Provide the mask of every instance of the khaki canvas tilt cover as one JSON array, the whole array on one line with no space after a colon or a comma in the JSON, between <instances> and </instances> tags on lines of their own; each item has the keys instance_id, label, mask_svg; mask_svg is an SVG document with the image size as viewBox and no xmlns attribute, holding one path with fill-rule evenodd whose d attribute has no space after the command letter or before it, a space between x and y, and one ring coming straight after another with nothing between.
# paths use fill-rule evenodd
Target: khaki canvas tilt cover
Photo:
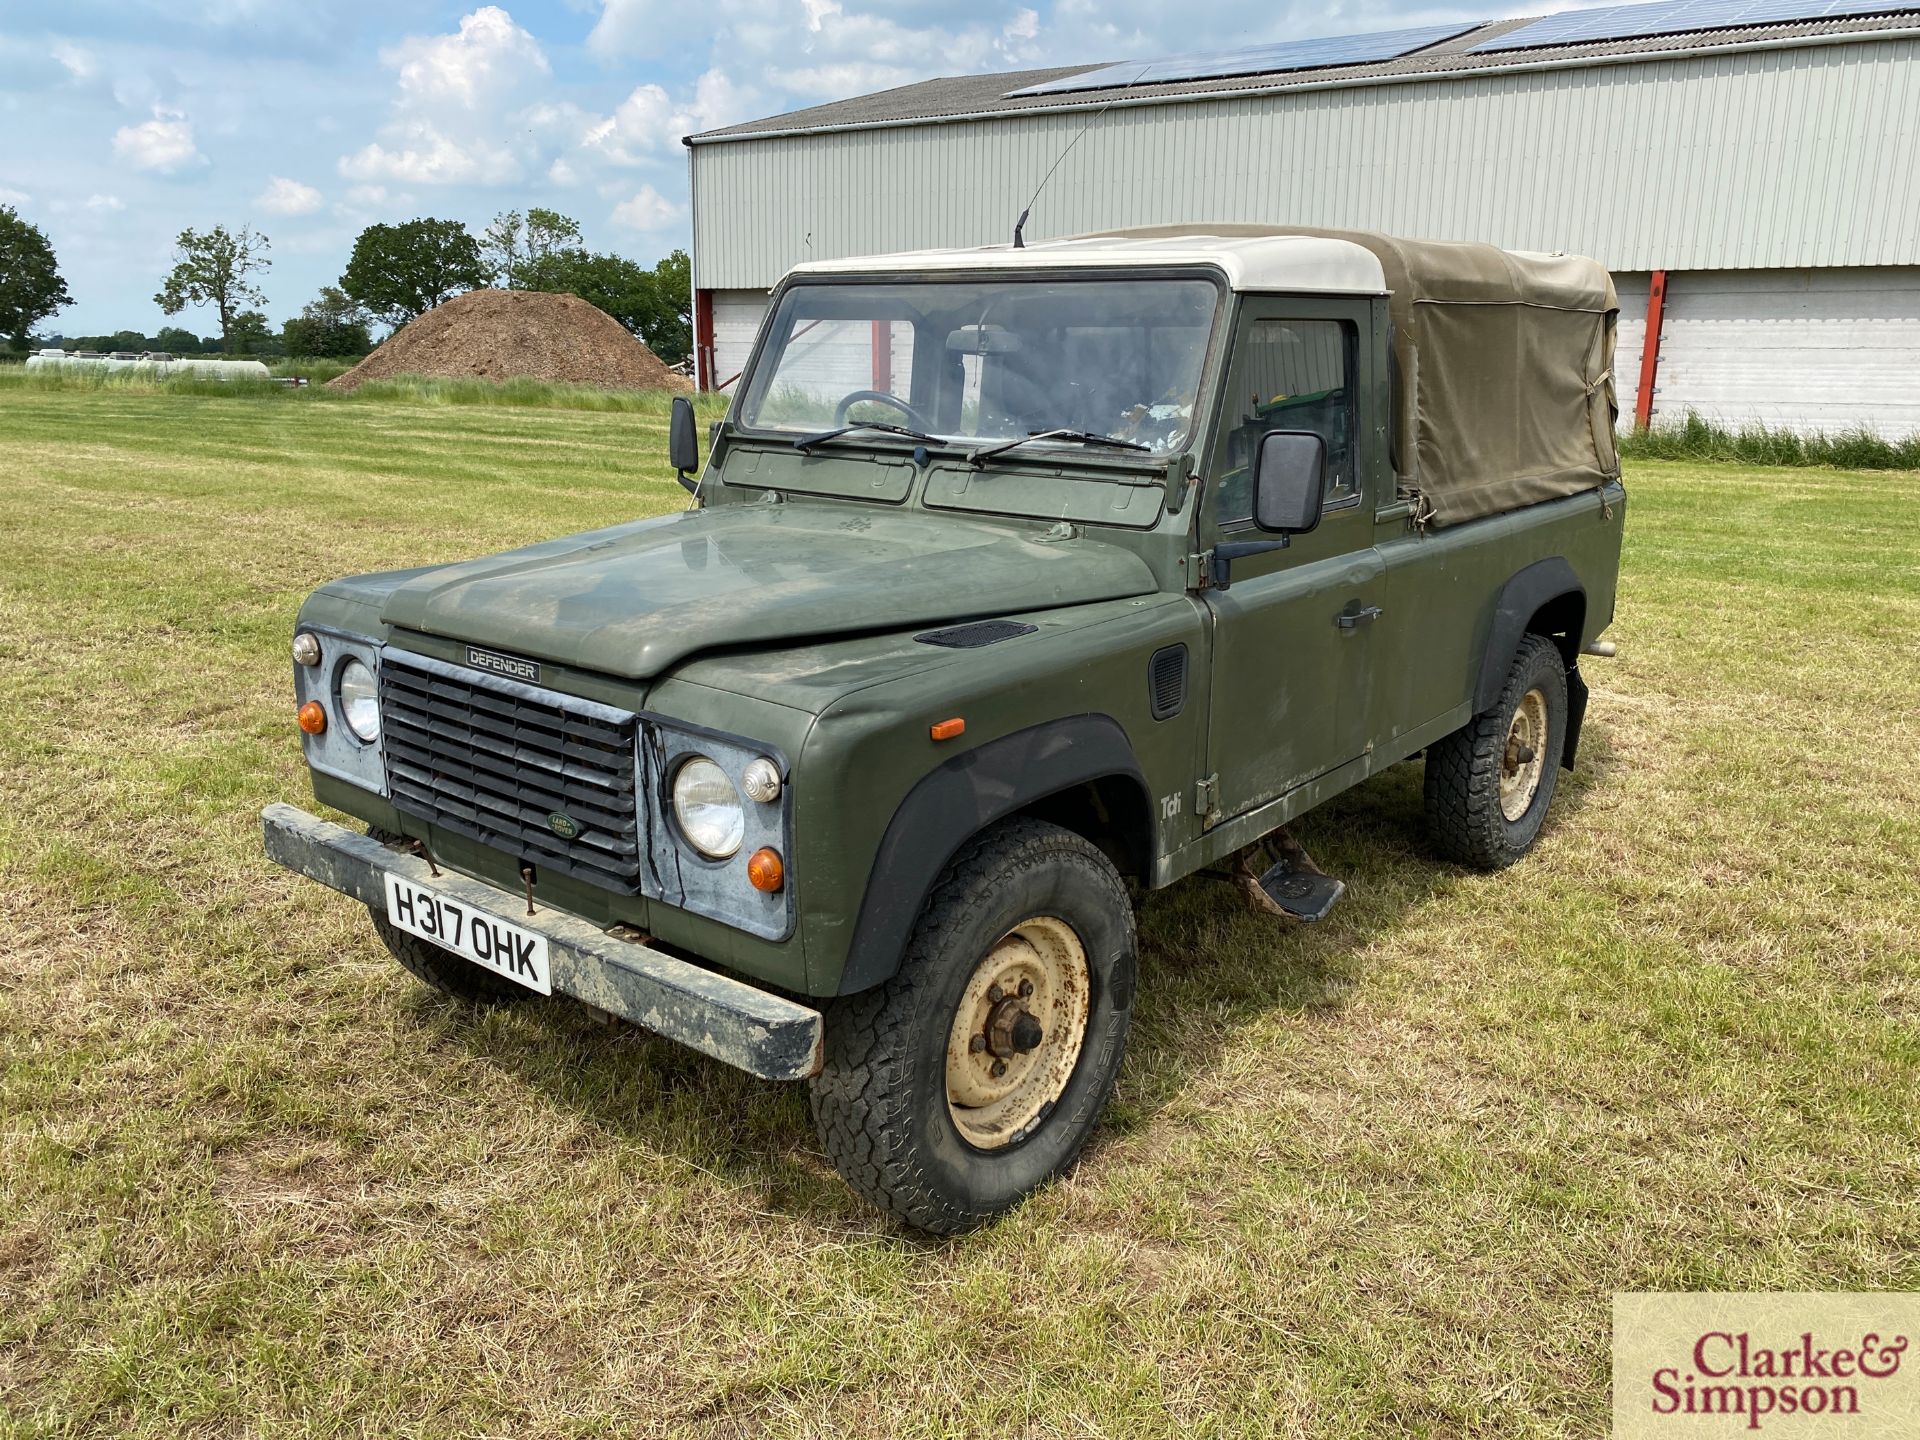
<instances>
[{"instance_id":1,"label":"khaki canvas tilt cover","mask_svg":"<svg viewBox=\"0 0 1920 1440\"><path fill-rule=\"evenodd\" d=\"M1444 526L1599 487L1620 474L1613 432L1617 414L1612 374L1618 302L1609 273L1598 262L1583 256L1510 252L1488 244L1407 240L1367 231L1223 224L1155 227L1113 233L1129 235L1306 236L1346 240L1374 253L1385 273L1393 331L1394 407L1393 463L1401 493L1416 502L1424 522Z\"/></svg>"}]
</instances>

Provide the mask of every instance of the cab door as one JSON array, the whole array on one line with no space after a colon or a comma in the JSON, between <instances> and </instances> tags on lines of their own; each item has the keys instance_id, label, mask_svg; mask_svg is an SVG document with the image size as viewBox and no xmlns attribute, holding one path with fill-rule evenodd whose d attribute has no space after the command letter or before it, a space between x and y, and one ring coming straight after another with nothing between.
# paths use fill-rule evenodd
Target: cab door
<instances>
[{"instance_id":1,"label":"cab door","mask_svg":"<svg viewBox=\"0 0 1920 1440\"><path fill-rule=\"evenodd\" d=\"M1203 546L1267 538L1252 523L1251 459L1268 430L1312 430L1326 441L1327 468L1324 507L1318 527L1277 549L1234 559L1228 588L1203 589L1212 632L1208 767L1215 777L1210 818L1223 819L1257 808L1367 752L1371 631L1380 612L1383 566L1375 550L1369 462L1374 446L1361 425L1375 381L1367 302L1301 298L1250 299L1241 305L1201 518Z\"/></svg>"}]
</instances>

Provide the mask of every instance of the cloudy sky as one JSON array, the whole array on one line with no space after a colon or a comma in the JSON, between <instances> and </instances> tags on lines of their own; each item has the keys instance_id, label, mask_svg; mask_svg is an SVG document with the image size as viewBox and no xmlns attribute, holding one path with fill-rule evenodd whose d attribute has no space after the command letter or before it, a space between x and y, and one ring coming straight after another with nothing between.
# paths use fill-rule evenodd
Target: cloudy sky
<instances>
[{"instance_id":1,"label":"cloudy sky","mask_svg":"<svg viewBox=\"0 0 1920 1440\"><path fill-rule=\"evenodd\" d=\"M166 324L153 300L182 227L251 223L272 238L267 311L276 326L337 277L360 228L425 215L462 219L476 230L502 209L549 205L581 221L588 244L649 262L687 240L685 134L934 76L1141 57L1492 14L1511 5L1448 7L1443 0L1348 0L1328 6L1292 0L892 0L501 0L497 5L426 0L4 0L0 13L0 195L50 235L76 303L46 326L75 335ZM180 322L202 334L218 330L211 315L190 311Z\"/></svg>"}]
</instances>

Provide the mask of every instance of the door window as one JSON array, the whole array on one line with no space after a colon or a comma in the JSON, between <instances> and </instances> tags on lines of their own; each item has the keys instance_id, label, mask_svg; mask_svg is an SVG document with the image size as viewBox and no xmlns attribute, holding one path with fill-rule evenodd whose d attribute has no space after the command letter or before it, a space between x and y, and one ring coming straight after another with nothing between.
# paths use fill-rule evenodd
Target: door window
<instances>
[{"instance_id":1,"label":"door window","mask_svg":"<svg viewBox=\"0 0 1920 1440\"><path fill-rule=\"evenodd\" d=\"M1252 524L1251 462L1262 436L1272 430L1307 431L1321 435L1326 444L1326 506L1358 499L1355 406L1357 334L1354 326L1344 321L1309 319L1254 319L1247 326L1235 365L1221 462L1217 467L1218 521L1225 529Z\"/></svg>"}]
</instances>

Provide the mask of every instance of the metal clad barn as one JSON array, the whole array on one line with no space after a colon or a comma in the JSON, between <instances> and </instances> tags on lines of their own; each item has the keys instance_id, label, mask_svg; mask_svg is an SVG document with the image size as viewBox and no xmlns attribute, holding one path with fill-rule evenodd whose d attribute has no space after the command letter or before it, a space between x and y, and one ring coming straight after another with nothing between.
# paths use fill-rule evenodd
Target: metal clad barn
<instances>
[{"instance_id":1,"label":"metal clad barn","mask_svg":"<svg viewBox=\"0 0 1920 1440\"><path fill-rule=\"evenodd\" d=\"M1623 423L1696 411L1716 419L1836 430L1864 424L1892 436L1920 431L1920 5L1902 13L1479 53L1473 47L1520 30L1527 20L1494 22L1393 62L1018 96L1011 92L1086 72L1093 66L937 80L691 137L697 356L704 384L725 384L741 369L774 282L799 260L1005 241L1043 174L1069 150L1032 212L1029 238L1156 223L1222 221L1371 228L1414 237L1487 240L1509 248L1587 252L1614 270L1622 307L1619 360Z\"/></svg>"}]
</instances>

